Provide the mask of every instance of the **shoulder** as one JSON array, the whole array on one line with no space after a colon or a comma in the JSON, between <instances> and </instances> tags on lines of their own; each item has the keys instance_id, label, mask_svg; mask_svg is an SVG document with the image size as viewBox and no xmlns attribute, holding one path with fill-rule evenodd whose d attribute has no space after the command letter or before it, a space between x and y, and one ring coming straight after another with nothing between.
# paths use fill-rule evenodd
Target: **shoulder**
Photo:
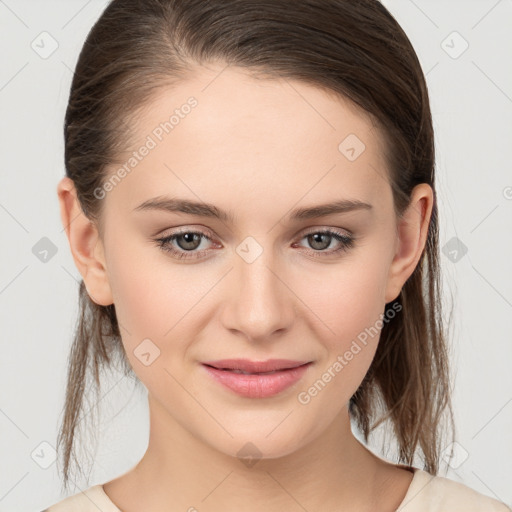
<instances>
[{"instance_id":1,"label":"shoulder","mask_svg":"<svg viewBox=\"0 0 512 512\"><path fill-rule=\"evenodd\" d=\"M396 512L443 512L447 511L454 512L512 512L510 508L500 501L482 494L463 484L440 476L433 476L422 470L415 468L415 473L407 494Z\"/></svg>"},{"instance_id":2,"label":"shoulder","mask_svg":"<svg viewBox=\"0 0 512 512\"><path fill-rule=\"evenodd\" d=\"M99 484L77 494L68 497L44 510L43 512L98 512L99 509L103 512L121 512L110 500L104 491L102 485Z\"/></svg>"}]
</instances>

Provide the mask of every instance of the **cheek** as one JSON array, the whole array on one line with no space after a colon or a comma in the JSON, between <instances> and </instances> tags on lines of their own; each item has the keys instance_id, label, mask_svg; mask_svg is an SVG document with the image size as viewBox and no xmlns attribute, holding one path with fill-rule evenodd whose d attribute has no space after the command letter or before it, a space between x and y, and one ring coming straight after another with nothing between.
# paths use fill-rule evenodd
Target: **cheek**
<instances>
[{"instance_id":1,"label":"cheek","mask_svg":"<svg viewBox=\"0 0 512 512\"><path fill-rule=\"evenodd\" d=\"M129 345L134 347L145 338L160 340L167 331L177 322L177 317L184 315L182 304L186 301L183 296L185 284L180 282L183 278L178 271L171 272L172 267L161 263L165 260L159 248L146 241L139 240L132 234L122 235L120 231L111 234L111 242L108 257L109 280L112 290L118 321L124 325L125 329L120 329L124 340Z\"/></svg>"},{"instance_id":2,"label":"cheek","mask_svg":"<svg viewBox=\"0 0 512 512\"><path fill-rule=\"evenodd\" d=\"M114 299L117 318L122 326L121 333L126 352L135 370L141 363L134 358L134 352L144 339L150 339L161 352L156 365L161 365L171 356L181 358L189 340L203 320L205 299L211 289L219 279L218 274L207 269L200 271L197 265L177 264L158 247L146 242L122 243L123 236L112 236L112 242L108 262L110 282ZM172 343L172 352L168 349Z\"/></svg>"},{"instance_id":3,"label":"cheek","mask_svg":"<svg viewBox=\"0 0 512 512\"><path fill-rule=\"evenodd\" d=\"M134 372L142 383L153 393L158 394L162 386L170 393L178 396L179 388L165 372L169 365L168 359L171 355L177 361L182 361L185 347L179 348L179 340L187 340L183 330L186 325L187 311L191 309L191 299L185 295L192 285L176 268L161 263L166 260L161 256L155 257L154 253L158 254L159 248L143 249L119 244L111 251L109 264L111 269L109 274L122 341L126 355ZM174 350L169 351L167 344L172 341Z\"/></svg>"},{"instance_id":4,"label":"cheek","mask_svg":"<svg viewBox=\"0 0 512 512\"><path fill-rule=\"evenodd\" d=\"M347 402L360 385L372 362L379 340L385 304L384 294L387 271L386 263L380 256L373 256L379 252L368 251L360 257L347 258L342 263L323 269L321 273L304 272L301 282L301 287L297 294L301 297L307 297L306 304L309 311L308 316L315 327L316 338L321 342L324 354L307 385L313 386L311 398L316 393L323 396L318 402L331 401L340 406Z\"/></svg>"},{"instance_id":5,"label":"cheek","mask_svg":"<svg viewBox=\"0 0 512 512\"><path fill-rule=\"evenodd\" d=\"M386 266L379 257L362 258L358 259L354 257L339 264L320 269L315 272L304 272L297 282L301 284L297 293L303 299L305 306L310 310L309 317L316 316L317 320L319 337L332 349L341 349L354 338L366 329L374 325L383 311L385 305L384 294L386 279Z\"/></svg>"}]
</instances>

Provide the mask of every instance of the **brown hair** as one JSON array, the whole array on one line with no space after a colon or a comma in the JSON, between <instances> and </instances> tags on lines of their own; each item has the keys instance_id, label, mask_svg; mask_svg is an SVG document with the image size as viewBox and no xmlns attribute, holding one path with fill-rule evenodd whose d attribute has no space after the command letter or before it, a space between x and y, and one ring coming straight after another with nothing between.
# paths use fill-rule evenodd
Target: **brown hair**
<instances>
[{"instance_id":1,"label":"brown hair","mask_svg":"<svg viewBox=\"0 0 512 512\"><path fill-rule=\"evenodd\" d=\"M383 326L376 354L368 373L349 403L349 411L367 442L372 431L383 421L390 420L398 446L398 461L410 465L420 449L424 470L437 475L443 440L443 414L447 412L452 430L453 423L447 349L442 318L438 239L438 215L434 181L435 150L433 129L426 82L418 59L406 34L385 7L377 0L303 0L296 2L281 0L112 0L88 34L77 63L65 119L65 173L73 180L83 212L101 228L101 202L93 192L106 181L106 169L130 143L130 118L146 105L152 92L187 78L199 64L218 61L243 68L261 76L297 79L347 98L372 117L385 141L385 155L397 218L404 212L415 184L427 183L434 189L434 203L425 248L420 261L395 301L386 305L385 315L399 304L403 312ZM82 280L79 291L80 314L70 355L64 416L57 443L59 452L62 444L64 484L68 482L71 459L74 455L75 432L79 426L88 380L99 396L101 368L110 368L119 360L126 375L134 375L125 356L114 306L100 306L91 300Z\"/></svg>"}]
</instances>

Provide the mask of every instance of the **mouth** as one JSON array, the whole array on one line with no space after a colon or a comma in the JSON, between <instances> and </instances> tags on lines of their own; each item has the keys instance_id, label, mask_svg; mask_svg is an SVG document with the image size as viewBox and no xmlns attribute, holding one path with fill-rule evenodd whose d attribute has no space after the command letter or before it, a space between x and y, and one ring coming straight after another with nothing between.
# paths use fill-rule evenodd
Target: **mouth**
<instances>
[{"instance_id":1,"label":"mouth","mask_svg":"<svg viewBox=\"0 0 512 512\"><path fill-rule=\"evenodd\" d=\"M222 370L249 375L254 374L271 374L282 371L300 367L310 362L306 361L297 361L282 359L274 359L260 362L243 359L227 359L221 360L204 362L203 364L219 370Z\"/></svg>"},{"instance_id":2,"label":"mouth","mask_svg":"<svg viewBox=\"0 0 512 512\"><path fill-rule=\"evenodd\" d=\"M311 361L272 360L260 362L245 360L232 360L211 361L202 363L209 376L222 385L239 395L250 398L265 398L279 394L299 381L312 363Z\"/></svg>"}]
</instances>

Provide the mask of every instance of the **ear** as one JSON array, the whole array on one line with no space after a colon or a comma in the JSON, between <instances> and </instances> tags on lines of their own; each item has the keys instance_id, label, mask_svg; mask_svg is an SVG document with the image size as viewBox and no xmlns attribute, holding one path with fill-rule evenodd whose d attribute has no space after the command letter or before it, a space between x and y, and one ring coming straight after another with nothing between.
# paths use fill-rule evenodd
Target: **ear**
<instances>
[{"instance_id":1,"label":"ear","mask_svg":"<svg viewBox=\"0 0 512 512\"><path fill-rule=\"evenodd\" d=\"M95 224L85 216L78 200L73 180L66 176L58 183L57 190L60 206L61 220L67 236L75 264L83 279L90 297L95 303L106 306L113 303L112 293L107 275L103 244Z\"/></svg>"},{"instance_id":2,"label":"ear","mask_svg":"<svg viewBox=\"0 0 512 512\"><path fill-rule=\"evenodd\" d=\"M405 283L416 267L421 256L426 243L429 224L433 206L433 190L428 184L422 183L413 188L410 203L398 223L397 230L398 238L396 251L390 267L387 285L385 303L391 302L396 299Z\"/></svg>"}]
</instances>

